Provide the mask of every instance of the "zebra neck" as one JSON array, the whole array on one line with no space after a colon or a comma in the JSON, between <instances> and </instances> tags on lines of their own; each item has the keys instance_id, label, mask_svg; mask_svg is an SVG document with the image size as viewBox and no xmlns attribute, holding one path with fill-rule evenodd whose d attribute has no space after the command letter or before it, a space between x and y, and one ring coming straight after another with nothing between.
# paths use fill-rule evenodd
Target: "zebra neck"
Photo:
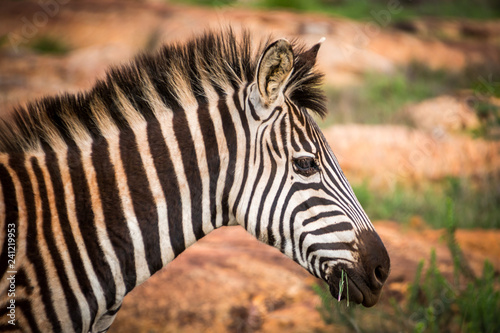
<instances>
[{"instance_id":1,"label":"zebra neck","mask_svg":"<svg viewBox=\"0 0 500 333\"><path fill-rule=\"evenodd\" d=\"M104 136L92 144L90 151L80 148L80 155L89 156L89 164L95 171L95 180L87 183L94 183L101 202L102 216L110 242L115 252L122 271L134 271L136 275L126 273L130 280L126 290L142 282L155 272L170 262L188 247L214 229L224 225L235 224L231 207L235 175L239 135L245 135L237 129L238 118L234 114L234 102L221 99L214 102L172 111L155 110L156 116L142 122L136 122L127 129L123 129L116 135ZM134 244L123 252L124 243Z\"/></svg>"},{"instance_id":2,"label":"zebra neck","mask_svg":"<svg viewBox=\"0 0 500 333\"><path fill-rule=\"evenodd\" d=\"M99 229L107 231L104 239L108 244L102 252L116 254L106 261L118 264L114 271L110 263L110 269L115 281L120 280L120 273L125 284L125 294L171 261L192 244L217 227L230 222L217 217L224 206L217 192L218 175L222 169L228 171L224 165L225 153L209 142L217 142L215 137L216 129L212 129L212 137L206 134L201 125L192 123L193 116L186 113L169 113L120 131L118 135L96 139L90 148L80 148L69 152L67 157L78 154L83 161L91 198L96 198L93 209L99 216L98 220L103 222Z\"/></svg>"}]
</instances>

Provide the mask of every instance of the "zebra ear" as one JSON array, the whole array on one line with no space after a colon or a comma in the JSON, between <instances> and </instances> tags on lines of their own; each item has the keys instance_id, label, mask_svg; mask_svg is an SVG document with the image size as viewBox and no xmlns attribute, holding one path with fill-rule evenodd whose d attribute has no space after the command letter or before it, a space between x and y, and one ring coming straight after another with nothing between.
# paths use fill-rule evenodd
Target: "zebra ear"
<instances>
[{"instance_id":1,"label":"zebra ear","mask_svg":"<svg viewBox=\"0 0 500 333\"><path fill-rule=\"evenodd\" d=\"M313 45L310 49L298 55L297 56L297 66L295 67L301 68L304 73L306 73L310 71L314 66L315 65L318 52L321 45L325 40L325 37L322 37L317 44Z\"/></svg>"},{"instance_id":2,"label":"zebra ear","mask_svg":"<svg viewBox=\"0 0 500 333\"><path fill-rule=\"evenodd\" d=\"M261 57L257 69L257 84L261 99L264 105L267 106L275 102L278 97L282 92L293 69L294 59L293 51L290 42L284 39L280 39L268 46Z\"/></svg>"}]
</instances>

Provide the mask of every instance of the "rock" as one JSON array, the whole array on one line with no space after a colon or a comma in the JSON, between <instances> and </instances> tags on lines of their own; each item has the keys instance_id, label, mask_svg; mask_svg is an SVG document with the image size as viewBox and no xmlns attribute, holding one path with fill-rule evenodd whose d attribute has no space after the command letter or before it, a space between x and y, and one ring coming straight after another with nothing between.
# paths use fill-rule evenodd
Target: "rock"
<instances>
[{"instance_id":1,"label":"rock","mask_svg":"<svg viewBox=\"0 0 500 333\"><path fill-rule=\"evenodd\" d=\"M475 111L469 104L467 99L447 95L429 99L414 105L408 106L404 112L406 116L410 119L415 127L426 131L430 133L443 132L454 132L475 129L479 127L480 123Z\"/></svg>"},{"instance_id":2,"label":"rock","mask_svg":"<svg viewBox=\"0 0 500 333\"><path fill-rule=\"evenodd\" d=\"M272 247L262 244L240 227L223 227L212 232L187 250L165 268L130 293L127 297L115 323L111 328L111 332L144 332L157 331L180 332L252 332L256 330L260 332L276 332L277 327L285 327L287 332L306 332L313 328L325 328L316 309L319 299L309 287L318 281L297 264ZM297 311L305 315L297 316Z\"/></svg>"},{"instance_id":3,"label":"rock","mask_svg":"<svg viewBox=\"0 0 500 333\"><path fill-rule=\"evenodd\" d=\"M437 131L432 133L422 130L393 125L337 125L323 131L332 148L349 180L354 182L368 180L374 187L391 188L398 183L414 184L419 182L439 180L449 176L456 177L471 177L477 175L489 174L500 169L500 142L473 138L463 135L448 135L444 132Z\"/></svg>"}]
</instances>

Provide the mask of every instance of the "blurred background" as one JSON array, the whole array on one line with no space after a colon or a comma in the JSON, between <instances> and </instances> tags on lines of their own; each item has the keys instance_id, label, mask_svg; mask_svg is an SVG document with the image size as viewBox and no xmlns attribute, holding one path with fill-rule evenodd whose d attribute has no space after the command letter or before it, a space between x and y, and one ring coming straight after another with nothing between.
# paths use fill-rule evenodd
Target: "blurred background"
<instances>
[{"instance_id":1,"label":"blurred background","mask_svg":"<svg viewBox=\"0 0 500 333\"><path fill-rule=\"evenodd\" d=\"M126 297L111 332L500 332L500 326L500 119L500 2L496 0L307 0L195 0L189 1L45 0L23 1L1 0L0 5L0 116L7 114L17 105L44 95L79 91L90 88L109 66L126 62L137 53L154 51L164 43L183 41L207 29L228 26L249 28L256 37L271 35L276 37L297 38L311 45L326 36L319 53L318 68L325 73L324 88L328 95L329 115L318 121L354 190L390 252L392 271L379 304L369 309L334 301L325 290L323 284L274 249L259 243L239 227L223 228L210 234Z\"/></svg>"}]
</instances>

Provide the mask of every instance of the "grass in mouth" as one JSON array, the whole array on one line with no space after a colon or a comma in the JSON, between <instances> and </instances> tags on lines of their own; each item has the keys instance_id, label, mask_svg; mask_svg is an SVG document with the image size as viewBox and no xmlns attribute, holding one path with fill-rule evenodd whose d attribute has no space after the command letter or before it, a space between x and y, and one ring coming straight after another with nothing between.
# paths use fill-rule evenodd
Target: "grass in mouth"
<instances>
[{"instance_id":1,"label":"grass in mouth","mask_svg":"<svg viewBox=\"0 0 500 333\"><path fill-rule=\"evenodd\" d=\"M347 273L345 273L344 269L342 269L341 276L341 278L339 282L339 288L338 301L340 302L344 286L344 281L345 279L346 291L346 297L347 307L349 307L349 295L348 282Z\"/></svg>"}]
</instances>

